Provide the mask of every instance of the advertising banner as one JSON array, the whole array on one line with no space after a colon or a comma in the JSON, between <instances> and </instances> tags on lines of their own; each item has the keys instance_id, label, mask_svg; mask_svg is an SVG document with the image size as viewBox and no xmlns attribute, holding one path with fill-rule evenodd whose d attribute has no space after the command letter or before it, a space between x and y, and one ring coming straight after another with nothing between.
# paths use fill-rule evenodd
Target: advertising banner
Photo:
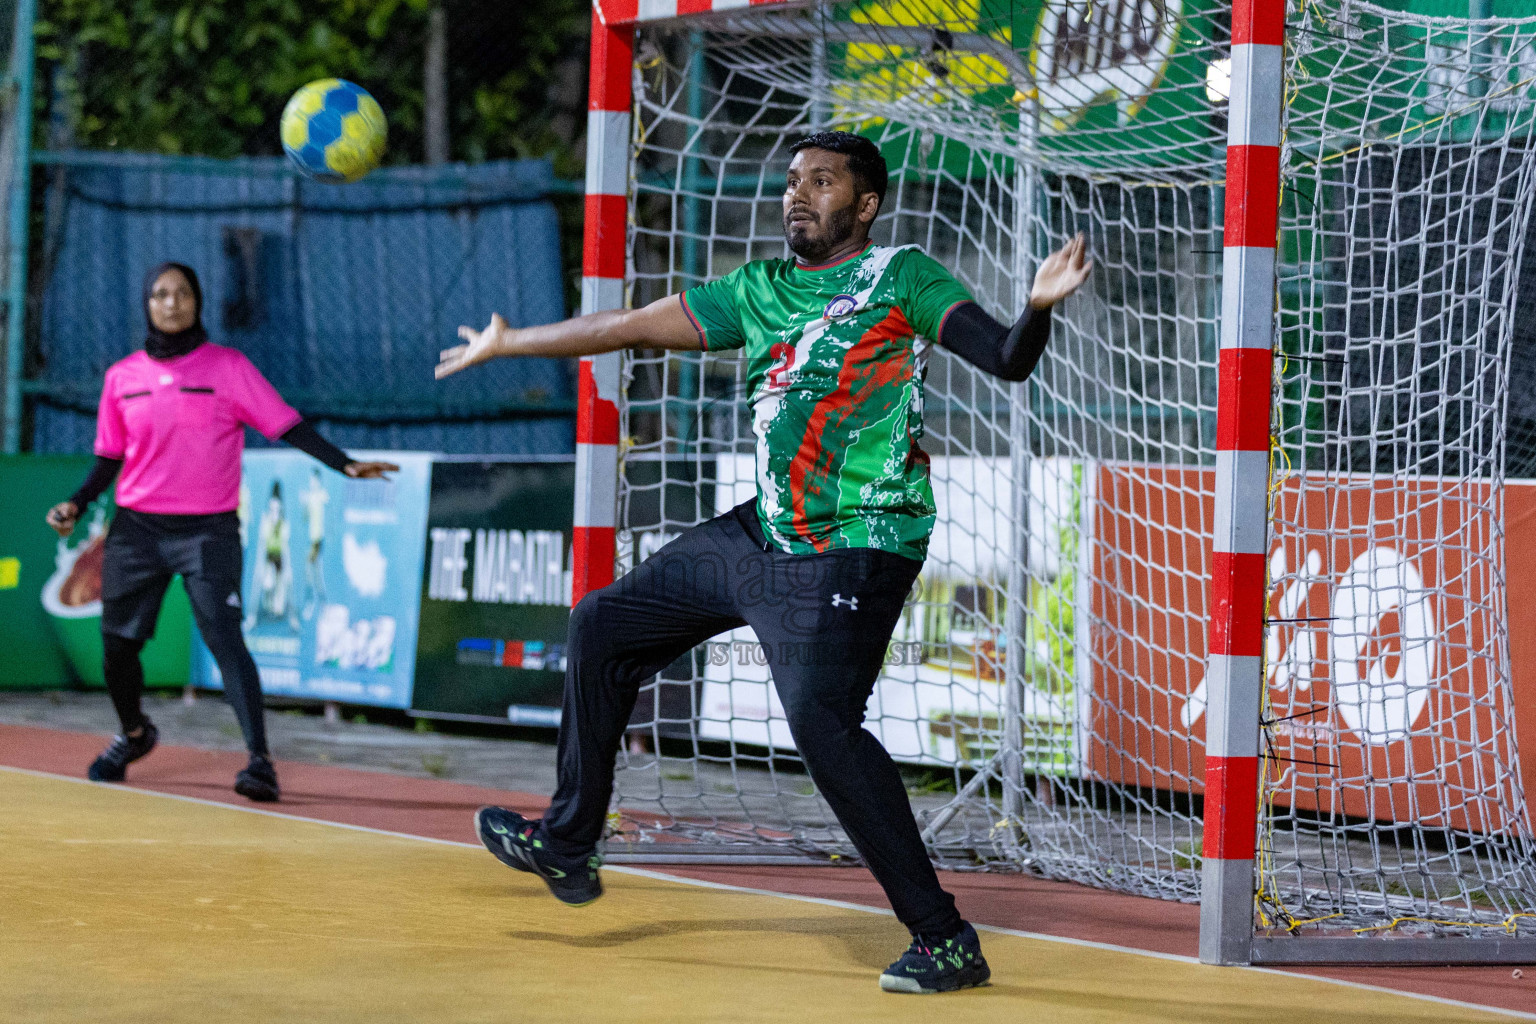
<instances>
[{"instance_id":1,"label":"advertising banner","mask_svg":"<svg viewBox=\"0 0 1536 1024\"><path fill-rule=\"evenodd\" d=\"M1511 823L1478 816L1518 805L1513 791L1503 800L1447 805L1442 793L1482 791L1488 779L1515 780L1497 766L1514 760L1522 737L1525 778L1536 770L1536 660L1521 656L1536 644L1536 544L1523 526L1536 522L1536 485L1512 481L1506 488L1508 602L1515 707L1507 707L1489 678L1488 643L1504 610L1490 562L1470 556L1488 540L1494 497L1483 482L1409 481L1362 475L1307 488L1303 476L1284 480L1276 492L1276 522L1291 525L1272 538L1269 560L1271 587L1266 644L1267 713L1275 722L1269 754L1290 779L1282 788L1298 809L1382 820L1415 820L1475 831L1501 831ZM1182 792L1200 792L1206 723L1205 663L1209 552L1201 527L1214 521L1213 470L1151 466L1101 466L1096 469L1092 618L1093 695L1086 737L1088 774L1107 780ZM1484 511L1474 523L1453 518L1471 508ZM1462 489L1459 500L1441 500L1450 486ZM1360 785L1366 778L1400 780L1390 784Z\"/></svg>"},{"instance_id":2,"label":"advertising banner","mask_svg":"<svg viewBox=\"0 0 1536 1024\"><path fill-rule=\"evenodd\" d=\"M941 9L949 30L989 38L992 43L941 49L856 42L828 46L833 98L888 95L893 87L913 96L958 96L978 110L996 110L997 128L1006 131L1018 122L1023 76L1032 79L1039 112L1039 147L1043 152L1070 154L1077 166L1122 169L1128 165L1166 167L1210 164L1213 157L1210 103L1205 94L1211 62L1220 53L1209 41L1222 36L1216 20L1230 9L1214 0L977 0L968 4L847 4L833 8L835 19L895 26L927 26ZM973 151L955 141L936 147L916 133L890 132L885 146L894 167L909 166L915 161L965 178L976 173Z\"/></svg>"},{"instance_id":3,"label":"advertising banner","mask_svg":"<svg viewBox=\"0 0 1536 1024\"><path fill-rule=\"evenodd\" d=\"M1404 482L1364 475L1317 488L1294 476L1277 490L1277 523L1290 524L1271 544L1267 713L1276 720L1271 751L1280 769L1297 776L1284 788L1299 809L1389 820L1432 820L1457 829L1497 831L1509 824L1487 816L1518 803L1513 792L1468 806L1441 806L1443 792L1478 791L1485 779L1515 780L1506 767L1521 749L1525 779L1536 777L1536 483L1510 482L1504 490L1513 708L1498 699L1483 656L1503 609L1490 562L1470 558L1492 520L1451 522L1455 509L1492 509L1486 485L1461 482L1465 501L1443 501L1446 481ZM1070 774L1173 792L1199 793L1204 772L1210 524L1214 522L1215 472L1209 468L1074 463L1061 458L1032 460L1028 487L1030 607L1018 681L1026 771ZM899 760L931 763L980 762L995 753L1010 657L1000 593L1009 555L1005 497L1013 488L1007 460L935 457L930 471L941 516L922 575L870 701L867 725ZM706 644L700 706L700 737L789 749L793 744L754 633L744 628ZM751 458L718 462L717 509L752 494ZM1391 777L1400 782L1369 787L1335 780Z\"/></svg>"},{"instance_id":4,"label":"advertising banner","mask_svg":"<svg viewBox=\"0 0 1536 1024\"><path fill-rule=\"evenodd\" d=\"M244 453L240 514L244 560L242 588L245 636L267 694L323 699L404 708L410 704L415 659L420 591L432 456L418 453L355 453L357 458L380 458L402 466L390 481L350 479L293 450L256 450ZM222 685L210 652L199 642L194 663L194 682L205 687Z\"/></svg>"},{"instance_id":5,"label":"advertising banner","mask_svg":"<svg viewBox=\"0 0 1536 1024\"><path fill-rule=\"evenodd\" d=\"M79 485L94 461L90 456L21 455L0 457L0 522L7 524L0 536L0 641L7 653L0 665L0 688L62 688L77 680L92 686L103 686L100 595L103 546L114 509L111 489L83 513L72 537L63 540L43 522L45 513L54 504L67 498ZM190 606L179 579L168 589L153 638L141 654L148 686L182 686L189 680L192 634Z\"/></svg>"},{"instance_id":6,"label":"advertising banner","mask_svg":"<svg viewBox=\"0 0 1536 1024\"><path fill-rule=\"evenodd\" d=\"M433 468L428 523L428 569L420 586L421 617L413 709L424 714L503 721L538 726L558 726L565 665L565 645L571 594L571 511L574 501L574 458L519 461L438 461Z\"/></svg>"},{"instance_id":7,"label":"advertising banner","mask_svg":"<svg viewBox=\"0 0 1536 1024\"><path fill-rule=\"evenodd\" d=\"M1078 658L1090 668L1083 694L1085 773L1095 778L1188 793L1203 773L1203 725L1197 742L1186 727L1172 720L1204 678L1207 642L1210 542L1207 535L1213 522L1215 476L1212 469L1132 465L1092 466L1094 496L1088 540L1091 586L1079 614L1092 624Z\"/></svg>"},{"instance_id":8,"label":"advertising banner","mask_svg":"<svg viewBox=\"0 0 1536 1024\"><path fill-rule=\"evenodd\" d=\"M1008 525L1014 489L1011 464L1007 458L933 457L929 470L941 515L912 598L894 633L886 662L869 703L866 725L898 760L952 765L957 759L983 761L995 752L1001 721L1008 656L1007 641L995 624L1001 620L1003 587L1017 544L1010 540ZM1029 770L1066 771L1073 762L1073 603L1082 574L1083 469L1068 459L1034 459L1029 468L1030 566L1048 585L1034 588L1041 624L1023 658L1024 672L1040 685L1021 687ZM755 633L745 626L706 644L698 729L701 737L789 749L794 745ZM753 457L744 455L717 460L716 509L721 512L755 495Z\"/></svg>"}]
</instances>

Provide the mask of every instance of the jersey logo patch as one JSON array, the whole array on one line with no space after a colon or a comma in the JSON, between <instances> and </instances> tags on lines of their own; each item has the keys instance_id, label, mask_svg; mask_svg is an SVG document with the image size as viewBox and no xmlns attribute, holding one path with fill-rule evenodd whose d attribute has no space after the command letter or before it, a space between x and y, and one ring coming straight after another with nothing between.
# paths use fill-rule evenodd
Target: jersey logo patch
<instances>
[{"instance_id":1,"label":"jersey logo patch","mask_svg":"<svg viewBox=\"0 0 1536 1024\"><path fill-rule=\"evenodd\" d=\"M834 608L844 605L848 606L851 611L857 611L858 601L857 596L851 596L845 599L840 593L834 593L831 603Z\"/></svg>"},{"instance_id":2,"label":"jersey logo patch","mask_svg":"<svg viewBox=\"0 0 1536 1024\"><path fill-rule=\"evenodd\" d=\"M822 318L826 320L833 320L850 314L857 308L858 302L855 296L844 294L839 294L831 299L824 309Z\"/></svg>"}]
</instances>

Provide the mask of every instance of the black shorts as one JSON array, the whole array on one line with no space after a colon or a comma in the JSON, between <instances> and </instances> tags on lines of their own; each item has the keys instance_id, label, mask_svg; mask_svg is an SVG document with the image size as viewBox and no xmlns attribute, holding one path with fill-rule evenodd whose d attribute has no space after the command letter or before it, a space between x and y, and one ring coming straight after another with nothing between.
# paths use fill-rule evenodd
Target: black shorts
<instances>
[{"instance_id":1,"label":"black shorts","mask_svg":"<svg viewBox=\"0 0 1536 1024\"><path fill-rule=\"evenodd\" d=\"M152 638L166 590L175 575L182 575L200 630L220 625L237 628L241 617L242 550L237 516L232 512L207 515L167 515L143 513L121 507L112 521L105 545L102 572L102 632L143 641Z\"/></svg>"}]
</instances>

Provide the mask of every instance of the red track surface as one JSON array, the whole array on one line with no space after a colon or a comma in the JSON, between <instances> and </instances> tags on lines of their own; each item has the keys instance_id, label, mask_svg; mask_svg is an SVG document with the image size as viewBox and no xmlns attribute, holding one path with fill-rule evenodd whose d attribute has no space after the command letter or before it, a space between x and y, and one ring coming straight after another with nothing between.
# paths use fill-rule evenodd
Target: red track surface
<instances>
[{"instance_id":1,"label":"red track surface","mask_svg":"<svg viewBox=\"0 0 1536 1024\"><path fill-rule=\"evenodd\" d=\"M1014 875L952 873L942 876L966 917L977 923L1193 957L1197 948L1198 908ZM544 807L545 797L348 768L284 762L279 765L284 797L273 809L289 815L464 842L475 842L470 816L477 807L492 802L534 815ZM1506 967L1462 968L1336 968L1301 972L1513 1010L1536 1012L1536 968L1517 980ZM132 787L250 807L230 789L235 773L245 764L244 754L161 745L151 757L131 769ZM665 873L747 887L885 907L883 895L864 869L823 867L761 868L665 868ZM0 764L77 777L107 741L105 736L0 724Z\"/></svg>"}]
</instances>

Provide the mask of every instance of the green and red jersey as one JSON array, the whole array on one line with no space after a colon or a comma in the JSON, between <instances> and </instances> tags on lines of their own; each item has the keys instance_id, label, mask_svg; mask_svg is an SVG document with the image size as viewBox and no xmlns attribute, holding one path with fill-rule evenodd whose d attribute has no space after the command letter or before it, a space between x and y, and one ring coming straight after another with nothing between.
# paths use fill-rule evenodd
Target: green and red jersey
<instances>
[{"instance_id":1,"label":"green and red jersey","mask_svg":"<svg viewBox=\"0 0 1536 1024\"><path fill-rule=\"evenodd\" d=\"M924 558L936 515L926 456L919 445L923 432L923 379L927 350L950 310L972 298L947 270L916 247L869 246L847 258L818 267L784 259L756 260L721 278L683 293L682 302L707 352L745 348L752 396L759 501L756 509L766 537L785 551L806 554L851 547L869 547L916 559Z\"/></svg>"}]
</instances>

